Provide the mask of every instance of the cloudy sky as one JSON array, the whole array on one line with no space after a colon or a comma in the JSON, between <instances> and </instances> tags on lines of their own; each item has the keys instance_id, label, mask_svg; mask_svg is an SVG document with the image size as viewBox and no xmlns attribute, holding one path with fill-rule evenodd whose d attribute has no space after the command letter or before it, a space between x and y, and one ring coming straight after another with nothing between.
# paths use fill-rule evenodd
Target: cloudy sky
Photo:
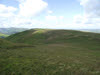
<instances>
[{"instance_id":1,"label":"cloudy sky","mask_svg":"<svg viewBox=\"0 0 100 75\"><path fill-rule=\"evenodd\" d=\"M50 28L67 29L74 29L79 28L84 29L96 29L96 28L100 29L100 0L0 0L0 27L10 27L27 28Z\"/></svg>"}]
</instances>

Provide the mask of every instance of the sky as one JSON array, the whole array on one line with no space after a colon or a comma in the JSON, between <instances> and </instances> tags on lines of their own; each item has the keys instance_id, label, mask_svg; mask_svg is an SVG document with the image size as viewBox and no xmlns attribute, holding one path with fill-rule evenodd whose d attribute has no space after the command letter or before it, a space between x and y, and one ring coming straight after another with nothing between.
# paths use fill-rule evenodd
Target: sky
<instances>
[{"instance_id":1,"label":"sky","mask_svg":"<svg viewBox=\"0 0 100 75\"><path fill-rule=\"evenodd\" d=\"M16 27L19 28L46 28L63 29L100 29L100 0L0 0L0 28Z\"/></svg>"}]
</instances>

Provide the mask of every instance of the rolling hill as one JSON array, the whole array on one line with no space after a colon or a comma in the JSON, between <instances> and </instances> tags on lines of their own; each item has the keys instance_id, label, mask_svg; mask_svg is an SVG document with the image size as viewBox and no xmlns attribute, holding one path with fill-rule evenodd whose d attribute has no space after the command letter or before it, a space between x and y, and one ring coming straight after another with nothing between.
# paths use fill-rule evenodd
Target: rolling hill
<instances>
[{"instance_id":1,"label":"rolling hill","mask_svg":"<svg viewBox=\"0 0 100 75\"><path fill-rule=\"evenodd\" d=\"M28 44L33 46L35 47L17 47L19 48L14 47L9 49L1 50L0 48L0 75L100 75L100 34L94 33L85 32L70 30L61 30L43 29L33 29L14 34L6 38L5 42L8 40L14 43L12 44L13 46L15 42L18 45L22 43L24 44ZM6 44L4 43L0 43L4 45ZM7 46L9 43L7 44L6 42ZM2 40L4 40L3 38Z\"/></svg>"},{"instance_id":2,"label":"rolling hill","mask_svg":"<svg viewBox=\"0 0 100 75\"><path fill-rule=\"evenodd\" d=\"M92 48L91 45L95 45L94 44L98 47L100 43L100 34L84 32L77 31L71 30L57 30L43 29L31 29L33 30L28 30L23 32L12 35L8 37L7 36L7 40L9 40L16 43L23 43L35 45L38 44L48 44L52 43L50 44L55 43L67 43L75 45L80 45L86 47L86 46Z\"/></svg>"}]
</instances>

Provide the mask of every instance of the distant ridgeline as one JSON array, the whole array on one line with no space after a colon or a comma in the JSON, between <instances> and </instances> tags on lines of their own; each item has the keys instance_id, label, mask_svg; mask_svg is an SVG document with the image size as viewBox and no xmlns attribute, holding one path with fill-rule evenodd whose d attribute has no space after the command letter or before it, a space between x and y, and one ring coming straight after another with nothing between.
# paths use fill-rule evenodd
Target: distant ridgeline
<instances>
[{"instance_id":1,"label":"distant ridgeline","mask_svg":"<svg viewBox=\"0 0 100 75\"><path fill-rule=\"evenodd\" d=\"M100 29L80 29L81 31L90 32L96 33L100 33Z\"/></svg>"},{"instance_id":2,"label":"distant ridgeline","mask_svg":"<svg viewBox=\"0 0 100 75\"><path fill-rule=\"evenodd\" d=\"M29 29L26 28L0 28L0 33L9 35L13 34L27 30Z\"/></svg>"}]
</instances>

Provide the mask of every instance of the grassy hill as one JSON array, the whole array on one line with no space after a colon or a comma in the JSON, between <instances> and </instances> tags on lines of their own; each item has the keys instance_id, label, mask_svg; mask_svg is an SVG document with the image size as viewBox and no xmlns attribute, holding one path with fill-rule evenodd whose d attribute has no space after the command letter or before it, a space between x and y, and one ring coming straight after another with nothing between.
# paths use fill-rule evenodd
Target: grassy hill
<instances>
[{"instance_id":1,"label":"grassy hill","mask_svg":"<svg viewBox=\"0 0 100 75\"><path fill-rule=\"evenodd\" d=\"M58 43L69 43L75 45L80 45L86 47L88 47L93 48L90 46L95 44L96 46L94 47L97 47L97 49L100 43L100 34L82 32L78 31L70 30L57 30L43 29L32 29L34 30L29 30L19 33L12 35L8 37L7 36L7 40L9 40L13 42L19 43L34 44L34 45L39 44L43 44Z\"/></svg>"},{"instance_id":2,"label":"grassy hill","mask_svg":"<svg viewBox=\"0 0 100 75\"><path fill-rule=\"evenodd\" d=\"M34 30L30 30L15 34L8 37L5 39L16 43L22 43L26 44L35 45L35 47L31 47L13 48L4 50L0 50L0 75L100 75L100 34L93 33L89 33L77 31L71 30L60 30L42 29L32 29Z\"/></svg>"}]
</instances>

